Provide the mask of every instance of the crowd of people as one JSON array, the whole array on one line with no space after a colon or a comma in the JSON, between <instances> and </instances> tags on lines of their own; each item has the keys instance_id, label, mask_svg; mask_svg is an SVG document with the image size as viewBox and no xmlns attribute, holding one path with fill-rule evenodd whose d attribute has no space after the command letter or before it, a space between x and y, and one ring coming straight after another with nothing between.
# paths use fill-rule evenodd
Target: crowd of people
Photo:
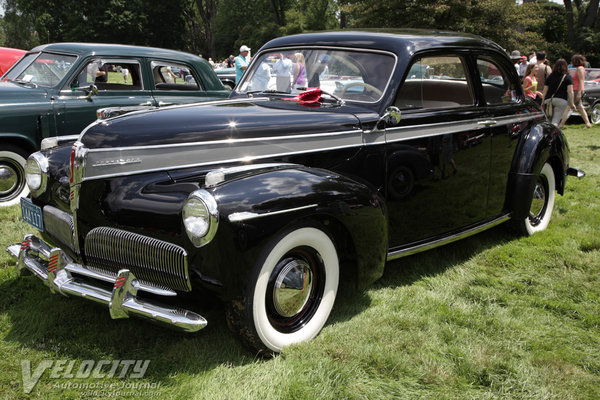
<instances>
[{"instance_id":1,"label":"crowd of people","mask_svg":"<svg viewBox=\"0 0 600 400\"><path fill-rule=\"evenodd\" d=\"M564 58L557 59L552 67L545 52L530 52L528 56L521 56L520 52L515 50L510 54L516 70L522 80L523 89L526 96L539 103L546 112L554 125L563 128L572 110L577 110L581 116L587 129L592 127L582 104L582 97L584 89L585 69L591 67L582 54L573 54L570 65Z\"/></svg>"}]
</instances>

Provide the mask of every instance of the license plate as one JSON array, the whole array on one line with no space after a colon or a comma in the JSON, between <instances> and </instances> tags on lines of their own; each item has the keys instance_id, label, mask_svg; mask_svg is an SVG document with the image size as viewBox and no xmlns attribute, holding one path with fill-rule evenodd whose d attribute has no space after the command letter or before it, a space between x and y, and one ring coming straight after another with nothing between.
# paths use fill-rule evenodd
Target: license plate
<instances>
[{"instance_id":1,"label":"license plate","mask_svg":"<svg viewBox=\"0 0 600 400\"><path fill-rule=\"evenodd\" d=\"M27 223L39 230L42 231L44 230L42 209L38 206L32 203L30 199L26 198L21 198L22 219Z\"/></svg>"}]
</instances>

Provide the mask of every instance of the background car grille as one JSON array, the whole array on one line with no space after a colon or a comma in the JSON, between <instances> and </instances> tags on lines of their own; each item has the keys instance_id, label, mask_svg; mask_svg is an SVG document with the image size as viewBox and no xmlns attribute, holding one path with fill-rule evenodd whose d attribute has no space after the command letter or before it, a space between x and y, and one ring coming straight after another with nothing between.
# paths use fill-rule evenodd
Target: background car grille
<instances>
[{"instance_id":1,"label":"background car grille","mask_svg":"<svg viewBox=\"0 0 600 400\"><path fill-rule=\"evenodd\" d=\"M91 230L86 237L85 244L86 264L91 267L117 274L120 269L129 269L136 277L142 281L180 291L190 291L191 287L188 272L187 254L184 249L174 244L122 230L106 227L99 227Z\"/></svg>"},{"instance_id":2,"label":"background car grille","mask_svg":"<svg viewBox=\"0 0 600 400\"><path fill-rule=\"evenodd\" d=\"M45 206L43 209L43 219L46 232L62 244L69 247L72 250L74 250L73 240L74 224L72 215L69 214L61 210L51 206Z\"/></svg>"}]
</instances>

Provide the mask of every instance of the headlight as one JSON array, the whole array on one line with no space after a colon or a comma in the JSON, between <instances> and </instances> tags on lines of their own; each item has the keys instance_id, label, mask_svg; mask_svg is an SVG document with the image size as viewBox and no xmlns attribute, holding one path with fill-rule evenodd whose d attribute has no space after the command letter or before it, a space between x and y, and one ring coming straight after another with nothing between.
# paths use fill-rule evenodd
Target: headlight
<instances>
[{"instance_id":1,"label":"headlight","mask_svg":"<svg viewBox=\"0 0 600 400\"><path fill-rule=\"evenodd\" d=\"M197 247L201 247L211 241L215 235L219 222L217 204L213 196L205 190L198 190L191 193L183 205L182 215L184 226L187 234L192 243Z\"/></svg>"},{"instance_id":2,"label":"headlight","mask_svg":"<svg viewBox=\"0 0 600 400\"><path fill-rule=\"evenodd\" d=\"M32 195L38 196L45 191L47 182L48 162L47 158L41 152L37 152L30 155L25 166L25 175L26 181Z\"/></svg>"}]
</instances>

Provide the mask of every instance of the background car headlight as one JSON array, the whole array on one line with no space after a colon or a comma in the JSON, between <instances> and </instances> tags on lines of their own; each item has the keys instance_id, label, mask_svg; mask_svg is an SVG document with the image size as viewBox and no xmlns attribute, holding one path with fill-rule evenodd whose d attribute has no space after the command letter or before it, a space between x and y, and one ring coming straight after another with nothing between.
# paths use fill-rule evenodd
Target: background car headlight
<instances>
[{"instance_id":1,"label":"background car headlight","mask_svg":"<svg viewBox=\"0 0 600 400\"><path fill-rule=\"evenodd\" d=\"M25 175L26 181L32 195L38 196L45 191L47 182L48 164L48 160L42 153L38 152L31 154L25 165Z\"/></svg>"},{"instance_id":2,"label":"background car headlight","mask_svg":"<svg viewBox=\"0 0 600 400\"><path fill-rule=\"evenodd\" d=\"M190 194L184 204L182 211L182 216L185 229L188 236L191 241L196 247L200 247L211 241L215 236L219 221L217 205L216 201L212 195L205 190L197 190Z\"/></svg>"}]
</instances>

